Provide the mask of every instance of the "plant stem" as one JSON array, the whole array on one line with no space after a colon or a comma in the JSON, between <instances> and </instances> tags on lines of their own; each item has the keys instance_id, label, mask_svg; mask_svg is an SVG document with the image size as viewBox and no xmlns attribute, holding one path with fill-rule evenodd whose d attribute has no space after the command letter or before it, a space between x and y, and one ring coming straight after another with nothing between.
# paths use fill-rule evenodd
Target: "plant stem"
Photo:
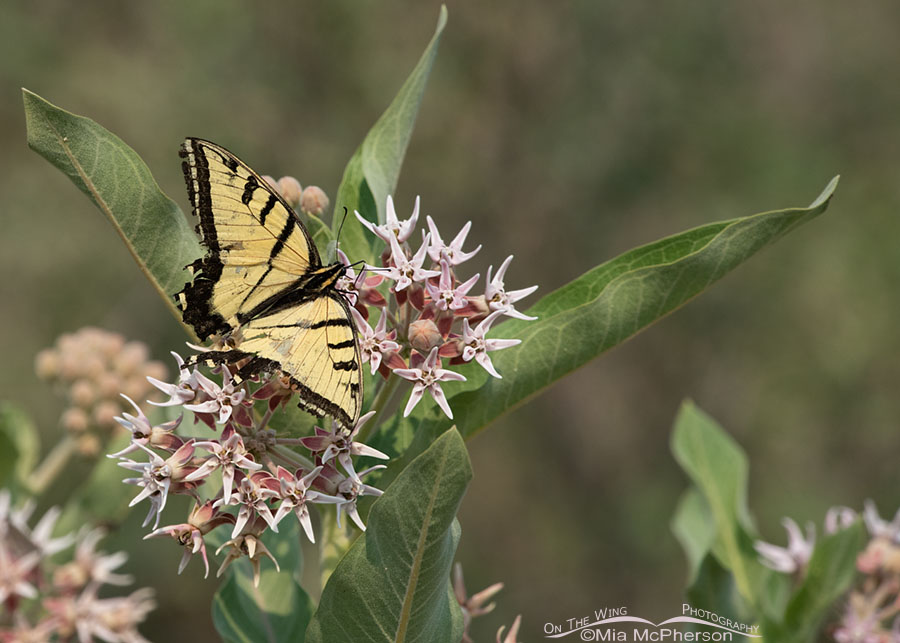
<instances>
[{"instance_id":1,"label":"plant stem","mask_svg":"<svg viewBox=\"0 0 900 643\"><path fill-rule=\"evenodd\" d=\"M268 450L274 460L278 460L281 463L294 468L301 468L307 471L311 470L316 467L311 461L290 449L279 445Z\"/></svg>"},{"instance_id":2,"label":"plant stem","mask_svg":"<svg viewBox=\"0 0 900 643\"><path fill-rule=\"evenodd\" d=\"M382 412L394 395L395 394L401 378L392 374L376 396L373 402L372 408L375 412L375 421L362 427L356 439L359 442L365 443L368 438L380 425L382 421Z\"/></svg>"},{"instance_id":3,"label":"plant stem","mask_svg":"<svg viewBox=\"0 0 900 643\"><path fill-rule=\"evenodd\" d=\"M76 441L72 436L66 435L61 441L57 443L44 459L30 474L26 482L27 488L35 495L40 495L65 467L71 457L75 453Z\"/></svg>"}]
</instances>

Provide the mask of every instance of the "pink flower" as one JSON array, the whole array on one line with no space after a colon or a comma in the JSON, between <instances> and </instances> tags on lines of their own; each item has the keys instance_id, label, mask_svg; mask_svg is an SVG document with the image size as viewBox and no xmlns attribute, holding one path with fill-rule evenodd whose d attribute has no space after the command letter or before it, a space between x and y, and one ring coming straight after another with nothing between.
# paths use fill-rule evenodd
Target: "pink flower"
<instances>
[{"instance_id":1,"label":"pink flower","mask_svg":"<svg viewBox=\"0 0 900 643\"><path fill-rule=\"evenodd\" d=\"M371 366L371 372L373 376L381 363L384 354L400 351L400 345L393 340L396 336L396 329L386 334L387 311L383 311L374 331L356 308L351 308L351 313L354 318L359 335L359 345L363 363L369 362Z\"/></svg>"},{"instance_id":2,"label":"pink flower","mask_svg":"<svg viewBox=\"0 0 900 643\"><path fill-rule=\"evenodd\" d=\"M423 269L422 266L428 250L429 236L426 236L421 247L411 259L407 257L405 252L395 236L391 235L389 243L392 251L390 265L385 274L386 277L395 281L393 288L395 292L403 290L415 282L422 282L429 278L441 275L438 271Z\"/></svg>"},{"instance_id":3,"label":"pink flower","mask_svg":"<svg viewBox=\"0 0 900 643\"><path fill-rule=\"evenodd\" d=\"M338 249L337 254L339 260L346 266L344 274L338 278L334 288L344 294L352 306L359 306L361 302L366 305L381 308L387 304L386 298L375 288L385 279L382 275L376 274L365 277L365 269L357 276L352 266L344 252Z\"/></svg>"},{"instance_id":4,"label":"pink flower","mask_svg":"<svg viewBox=\"0 0 900 643\"><path fill-rule=\"evenodd\" d=\"M521 344L521 339L486 339L485 334L496 319L503 314L503 310L497 310L481 321L474 330L470 328L468 319L463 319L463 329L462 342L464 347L462 351L462 359L467 362L474 358L488 373L497 378L501 378L500 374L496 371L487 352L497 350Z\"/></svg>"},{"instance_id":5,"label":"pink flower","mask_svg":"<svg viewBox=\"0 0 900 643\"><path fill-rule=\"evenodd\" d=\"M317 467L304 476L300 477L300 470L293 474L279 465L277 472L282 502L274 517L274 523L278 523L289 513L293 512L297 517L299 522L310 542L314 543L315 539L307 503L311 502L320 503L339 503L344 502L343 498L327 495L311 489L312 482L320 475L322 467Z\"/></svg>"},{"instance_id":6,"label":"pink flower","mask_svg":"<svg viewBox=\"0 0 900 643\"><path fill-rule=\"evenodd\" d=\"M236 390L233 380L227 368L223 366L223 386L220 387L197 370L195 375L202 389L211 399L197 404L185 404L183 408L199 413L218 414L218 423L222 424L230 419L234 411L243 401L246 395L246 391L242 389Z\"/></svg>"},{"instance_id":7,"label":"pink flower","mask_svg":"<svg viewBox=\"0 0 900 643\"><path fill-rule=\"evenodd\" d=\"M222 471L223 487L223 500L226 505L230 503L235 472L236 468L254 470L261 470L262 466L254 461L246 449L241 436L234 431L233 427L227 426L219 440L203 441L196 442L195 446L208 451L211 455L192 473L184 479L190 482L200 480L208 476L219 467Z\"/></svg>"},{"instance_id":8,"label":"pink flower","mask_svg":"<svg viewBox=\"0 0 900 643\"><path fill-rule=\"evenodd\" d=\"M125 483L138 485L143 488L129 504L129 508L136 504L148 497L152 506L142 526L146 526L156 513L154 529L158 526L160 514L164 508L169 491L177 492L192 488L194 484L184 479L197 468L188 464L193 457L194 445L193 440L189 440L165 460L146 447L139 445L150 457L150 462L137 462L123 458L117 465L142 474L140 478L124 479Z\"/></svg>"},{"instance_id":9,"label":"pink flower","mask_svg":"<svg viewBox=\"0 0 900 643\"><path fill-rule=\"evenodd\" d=\"M200 552L205 566L205 577L208 577L209 565L203 536L220 525L228 523L234 523L234 516L220 511L214 507L214 501L210 500L201 505L197 504L192 510L187 522L160 528L146 535L144 539L166 536L174 538L178 543L184 546L184 552L178 568L178 575L182 572L190 560L193 554Z\"/></svg>"},{"instance_id":10,"label":"pink flower","mask_svg":"<svg viewBox=\"0 0 900 643\"><path fill-rule=\"evenodd\" d=\"M440 360L438 356L438 347L434 347L420 367L393 370L394 374L414 382L414 386L404 412L404 417L409 415L427 390L447 416L452 420L453 416L445 396L440 386L441 381L465 381L465 377L458 373L440 368ZM421 356L417 353L412 353L410 366L421 360Z\"/></svg>"},{"instance_id":11,"label":"pink flower","mask_svg":"<svg viewBox=\"0 0 900 643\"><path fill-rule=\"evenodd\" d=\"M796 522L789 518L784 518L782 522L788 533L788 543L786 548L759 541L754 543L754 547L760 556L760 562L766 566L779 572L790 574L804 569L811 558L815 542L815 527L811 522L807 526L807 535L805 539Z\"/></svg>"},{"instance_id":12,"label":"pink flower","mask_svg":"<svg viewBox=\"0 0 900 643\"><path fill-rule=\"evenodd\" d=\"M225 502L223 498L217 501L214 506L231 505L239 506L238 513L232 533L232 538L236 537L250 520L253 516L260 516L274 532L278 531L276 522L267 503L269 501L279 497L279 484L277 479L266 471L257 471L248 476L238 470L234 476L237 483L237 493L232 495L229 502Z\"/></svg>"},{"instance_id":13,"label":"pink flower","mask_svg":"<svg viewBox=\"0 0 900 643\"><path fill-rule=\"evenodd\" d=\"M445 311L449 310L453 311L461 309L467 305L466 295L479 278L481 274L476 274L465 282L454 286L454 280L451 275L449 261L441 258L441 276L437 286L432 285L431 281L426 281L425 286L436 307L440 310Z\"/></svg>"},{"instance_id":14,"label":"pink flower","mask_svg":"<svg viewBox=\"0 0 900 643\"><path fill-rule=\"evenodd\" d=\"M366 456L381 459L389 459L389 456L377 450L362 443L352 441L363 425L374 415L376 411L370 411L362 416L348 434L335 424L330 432L316 426L315 429L316 435L303 438L300 438L301 443L314 454L322 453L319 457L322 464L326 464L332 459L337 459L351 477L357 477L352 465L351 456Z\"/></svg>"},{"instance_id":15,"label":"pink flower","mask_svg":"<svg viewBox=\"0 0 900 643\"><path fill-rule=\"evenodd\" d=\"M475 256L482 246L480 245L470 252L462 252L462 246L471 227L471 221L468 221L449 245L444 243L440 236L438 229L431 217L427 215L426 219L430 232L432 242L429 249L429 255L435 263L445 260L452 266L458 265L470 259Z\"/></svg>"},{"instance_id":16,"label":"pink flower","mask_svg":"<svg viewBox=\"0 0 900 643\"><path fill-rule=\"evenodd\" d=\"M263 556L267 557L274 563L276 570L280 572L280 567L277 561L255 534L242 534L226 542L216 550L216 554L227 548L228 552L225 559L217 572L216 577L221 576L225 570L233 561L246 555L250 561L253 569L254 586L258 588L260 577L260 563Z\"/></svg>"},{"instance_id":17,"label":"pink flower","mask_svg":"<svg viewBox=\"0 0 900 643\"><path fill-rule=\"evenodd\" d=\"M158 403L152 401L149 403L158 406L172 406L179 405L194 399L195 393L198 389L200 385L196 377L197 370L195 367L192 372L187 368L183 359L178 354L173 351L171 353L175 359L179 369L179 379L177 383L173 384L166 383L152 377L148 376L147 379L153 386L170 396L166 402Z\"/></svg>"},{"instance_id":18,"label":"pink flower","mask_svg":"<svg viewBox=\"0 0 900 643\"><path fill-rule=\"evenodd\" d=\"M392 239L396 239L401 243L406 241L411 235L416 225L419 213L420 200L417 195L413 212L409 220L399 221L396 214L393 201L392 196L388 194L386 204L386 220L385 224L377 226L363 217L358 211L353 211L360 222L371 232L387 243Z\"/></svg>"},{"instance_id":19,"label":"pink flower","mask_svg":"<svg viewBox=\"0 0 900 643\"><path fill-rule=\"evenodd\" d=\"M498 310L509 316L524 320L533 320L538 318L525 315L514 308L513 303L527 296L537 290L537 285L526 288L508 292L505 291L504 280L505 274L514 255L510 255L501 265L492 279L492 266L488 268L487 279L488 283L485 292L485 299L491 311Z\"/></svg>"},{"instance_id":20,"label":"pink flower","mask_svg":"<svg viewBox=\"0 0 900 643\"><path fill-rule=\"evenodd\" d=\"M124 449L107 457L116 458L140 449L138 445L154 447L171 452L176 451L185 441L173 433L181 423L182 415L175 420L153 427L138 405L128 396L121 394L137 411L137 417L124 412L121 417L114 418L117 422L132 433L131 443Z\"/></svg>"}]
</instances>

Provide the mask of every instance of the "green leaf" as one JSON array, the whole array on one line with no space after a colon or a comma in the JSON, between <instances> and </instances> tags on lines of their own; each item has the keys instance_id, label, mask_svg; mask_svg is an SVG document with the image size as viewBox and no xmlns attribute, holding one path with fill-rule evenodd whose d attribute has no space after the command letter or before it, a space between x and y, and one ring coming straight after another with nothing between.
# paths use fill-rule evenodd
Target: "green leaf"
<instances>
[{"instance_id":1,"label":"green leaf","mask_svg":"<svg viewBox=\"0 0 900 643\"><path fill-rule=\"evenodd\" d=\"M264 543L279 562L282 571L278 572L270 561L263 559L259 587L254 587L251 563L245 557L230 565L226 578L214 597L212 609L216 630L225 641L245 643L288 641L301 642L315 607L310 597L300 586L297 580L299 572L300 531L297 521L285 519L280 525L280 533L267 532L263 538Z\"/></svg>"},{"instance_id":2,"label":"green leaf","mask_svg":"<svg viewBox=\"0 0 900 643\"><path fill-rule=\"evenodd\" d=\"M738 622L755 624L756 620L754 616L740 596L736 589L733 575L720 564L712 554L707 554L700 560L694 577L686 592L687 600L693 607L705 609Z\"/></svg>"},{"instance_id":3,"label":"green leaf","mask_svg":"<svg viewBox=\"0 0 900 643\"><path fill-rule=\"evenodd\" d=\"M447 8L442 5L434 35L417 64L387 109L373 126L347 165L337 194L332 227L336 234L345 206L349 213L342 232L341 247L352 261L365 260L373 264L375 257L374 250L377 240L353 216L354 209L370 221L384 223L386 197L394 192L429 74L437 52L439 41L447 20Z\"/></svg>"},{"instance_id":4,"label":"green leaf","mask_svg":"<svg viewBox=\"0 0 900 643\"><path fill-rule=\"evenodd\" d=\"M460 531L455 515L472 473L464 443L455 429L445 433L407 467L371 508L366 533L356 541L335 569L324 589L319 607L307 632L307 641L459 641L462 635L462 615L450 588L449 574Z\"/></svg>"},{"instance_id":5,"label":"green leaf","mask_svg":"<svg viewBox=\"0 0 900 643\"><path fill-rule=\"evenodd\" d=\"M752 526L746 504L748 466L745 454L733 439L729 436L708 416L689 402L684 402L676 420L671 445L674 456L702 496L709 508L715 528L715 536L711 549L718 562L734 576L735 583L742 597L754 606L757 601L757 591L763 575L763 568L757 561L753 547Z\"/></svg>"},{"instance_id":6,"label":"green leaf","mask_svg":"<svg viewBox=\"0 0 900 643\"><path fill-rule=\"evenodd\" d=\"M27 487L27 481L30 473L37 463L40 448L38 433L30 417L22 410L9 402L0 402L0 487Z\"/></svg>"},{"instance_id":7,"label":"green leaf","mask_svg":"<svg viewBox=\"0 0 900 643\"><path fill-rule=\"evenodd\" d=\"M685 492L680 500L671 524L672 531L683 548L688 559L689 566L688 583L693 583L697 577L704 559L714 543L715 537L715 527L712 522L710 509L703 496L697 489L691 488Z\"/></svg>"},{"instance_id":8,"label":"green leaf","mask_svg":"<svg viewBox=\"0 0 900 643\"><path fill-rule=\"evenodd\" d=\"M504 379L490 378L479 365L470 364L457 368L468 378L464 383L450 383L445 389L458 429L467 440L501 415L523 403L559 379L627 339L695 297L761 249L825 211L838 181L835 177L810 207L779 210L702 226L632 250L597 267L541 299L528 313L540 318L532 323L513 319L498 326L489 336L522 339L521 345L492 353L491 359ZM395 420L388 430L393 435L416 435L406 458L413 457L451 423L434 404L421 403L409 418ZM401 452L405 445L396 445Z\"/></svg>"},{"instance_id":9,"label":"green leaf","mask_svg":"<svg viewBox=\"0 0 900 643\"><path fill-rule=\"evenodd\" d=\"M804 580L788 604L785 614L784 631L793 633L798 641L805 640L813 640L812 636L820 629L824 618L834 606L836 602L850 586L856 575L856 560L866 541L866 531L861 522L857 521L853 526L823 537L817 544L810 559Z\"/></svg>"},{"instance_id":10,"label":"green leaf","mask_svg":"<svg viewBox=\"0 0 900 643\"><path fill-rule=\"evenodd\" d=\"M191 276L183 268L203 254L199 242L178 206L162 192L147 167L134 150L113 134L88 118L78 116L53 105L32 92L23 89L28 145L69 177L78 188L83 191L108 218L145 274L179 321L181 317L174 305L172 294L181 289Z\"/></svg>"}]
</instances>

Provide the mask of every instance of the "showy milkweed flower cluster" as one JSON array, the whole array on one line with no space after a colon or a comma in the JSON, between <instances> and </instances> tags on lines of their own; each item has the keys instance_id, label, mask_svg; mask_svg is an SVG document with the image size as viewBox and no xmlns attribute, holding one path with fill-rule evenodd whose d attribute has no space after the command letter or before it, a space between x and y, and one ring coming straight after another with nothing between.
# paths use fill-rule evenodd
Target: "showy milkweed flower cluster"
<instances>
[{"instance_id":1,"label":"showy milkweed flower cluster","mask_svg":"<svg viewBox=\"0 0 900 643\"><path fill-rule=\"evenodd\" d=\"M100 591L106 585L123 586L133 583L131 576L114 573L128 558L124 553L107 554L95 548L104 534L99 528L55 538L51 535L60 513L56 508L47 511L32 528L29 523L35 508L33 501L15 509L8 490L0 490L0 620L0 642L41 643L52 640L76 640L85 643L98 639L110 643L143 643L147 641L136 628L155 607L152 589L140 589L125 597L99 597ZM59 554L75 544L74 556L64 561Z\"/></svg>"},{"instance_id":2,"label":"showy milkweed flower cluster","mask_svg":"<svg viewBox=\"0 0 900 643\"><path fill-rule=\"evenodd\" d=\"M345 254L338 254L349 269L340 288L348 292L354 307L364 362L370 363L372 373L378 372L386 379L392 374L413 382L413 388L404 410L404 416L408 416L427 391L451 420L453 414L441 387L443 381L465 381L463 374L442 367L442 358L452 365L476 360L492 377L501 378L488 353L520 344L519 339L487 339L486 334L501 317L534 320L515 308L516 302L535 291L537 286L514 290L506 290L505 276L513 257L509 256L495 272L488 267L486 283L481 294L475 288L479 273L463 281L456 275L460 266L478 253L481 245L467 252L463 248L472 223L468 221L451 241L445 241L432 218L426 215L427 230L421 230L421 243L415 251L413 241L421 204L418 196L410 219L399 221L392 198L387 196L385 225L375 225L356 212L358 220L385 244L381 257L382 267L371 267L370 276L355 276ZM374 329L368 321L370 307L380 312ZM384 281L389 282L390 301L377 288Z\"/></svg>"},{"instance_id":3,"label":"showy milkweed flower cluster","mask_svg":"<svg viewBox=\"0 0 900 643\"><path fill-rule=\"evenodd\" d=\"M873 502L867 500L862 516L870 538L864 550L856 557L856 569L862 576L846 598L839 622L829 628L833 640L839 643L900 643L900 510L890 522L881 518ZM788 543L785 548L758 541L755 546L762 563L779 572L795 575L798 580L804 577L807 566L815 548L815 530L812 524L807 525L805 536L793 519L785 518L784 523L788 533ZM825 534L832 534L853 524L860 516L848 507L836 507L829 510L825 520Z\"/></svg>"},{"instance_id":4,"label":"showy milkweed flower cluster","mask_svg":"<svg viewBox=\"0 0 900 643\"><path fill-rule=\"evenodd\" d=\"M258 583L262 558L278 563L260 539L267 528L277 532L283 519L296 519L311 542L316 540L309 509L316 505L333 505L339 529L345 513L361 530L366 529L356 505L361 496L380 496L382 491L364 482L364 477L385 465L376 465L357 472L356 458L388 459L387 455L363 443L382 417L369 424L376 411L365 413L353 428L315 426L310 436L278 435L268 424L273 415L296 394L284 373L264 374L238 384L231 378L242 363L218 365L210 378L199 370L205 348L193 346L197 353L186 360L174 352L179 377L174 383L148 377L150 383L169 397L153 405L191 412L195 420L220 433L212 438L186 437L176 434L183 416L154 425L135 401L126 398L135 411L116 418L132 435L130 445L114 455L121 466L138 474L124 481L140 488L131 505L147 500L150 506L144 525L154 524L147 537L171 537L184 547L179 573L195 554L200 554L208 575L209 565L204 537L215 528L227 525L231 538L216 551L227 551L218 575L236 558L249 556ZM494 273L492 267L482 292L474 290L479 274L460 282L457 267L480 251L462 249L471 224L466 224L451 242L445 242L430 216L416 251L410 245L419 216L419 199L409 220L399 221L389 196L384 226L362 223L385 243L381 266L365 266L357 273L343 253L338 253L347 270L336 286L348 299L356 323L362 359L375 379L375 408L385 409L392 398L405 394L399 383L413 383L403 414L408 416L427 391L449 418L453 415L440 384L466 379L451 366L475 360L493 377L500 377L488 353L520 343L515 339L487 339L486 332L503 316L529 320L514 304L537 287L506 291L504 280L512 257L507 258ZM160 518L170 494L189 494L196 502L186 522L159 527ZM204 497L202 485L214 475L222 480L218 493ZM239 336L221 339L239 349Z\"/></svg>"}]
</instances>

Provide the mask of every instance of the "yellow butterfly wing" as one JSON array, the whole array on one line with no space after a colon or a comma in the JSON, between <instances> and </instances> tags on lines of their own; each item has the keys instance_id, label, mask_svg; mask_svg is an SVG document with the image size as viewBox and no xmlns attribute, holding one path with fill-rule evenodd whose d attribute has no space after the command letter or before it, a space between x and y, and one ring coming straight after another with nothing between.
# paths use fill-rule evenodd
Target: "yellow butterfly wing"
<instances>
[{"instance_id":1,"label":"yellow butterfly wing","mask_svg":"<svg viewBox=\"0 0 900 643\"><path fill-rule=\"evenodd\" d=\"M296 213L257 173L221 146L200 139L188 138L182 148L184 174L195 215L199 218L198 231L208 254L190 266L196 276L176 297L184 319L203 340L212 335L244 337L237 350L210 354L215 361L235 361L247 356L257 356L240 374L243 378L261 370L281 369L293 378L303 407L318 415L330 414L344 426L352 426L359 417L362 397L362 379L355 327L346 302L333 286L344 270L342 263L322 266L318 251Z\"/></svg>"},{"instance_id":2,"label":"yellow butterfly wing","mask_svg":"<svg viewBox=\"0 0 900 643\"><path fill-rule=\"evenodd\" d=\"M285 372L303 374L302 378L294 376L302 406L316 415L330 414L347 426L352 426L358 418L362 401L362 386L359 349L347 304L341 295L336 293L317 296L282 310L255 318L242 326L241 350L278 363Z\"/></svg>"}]
</instances>

